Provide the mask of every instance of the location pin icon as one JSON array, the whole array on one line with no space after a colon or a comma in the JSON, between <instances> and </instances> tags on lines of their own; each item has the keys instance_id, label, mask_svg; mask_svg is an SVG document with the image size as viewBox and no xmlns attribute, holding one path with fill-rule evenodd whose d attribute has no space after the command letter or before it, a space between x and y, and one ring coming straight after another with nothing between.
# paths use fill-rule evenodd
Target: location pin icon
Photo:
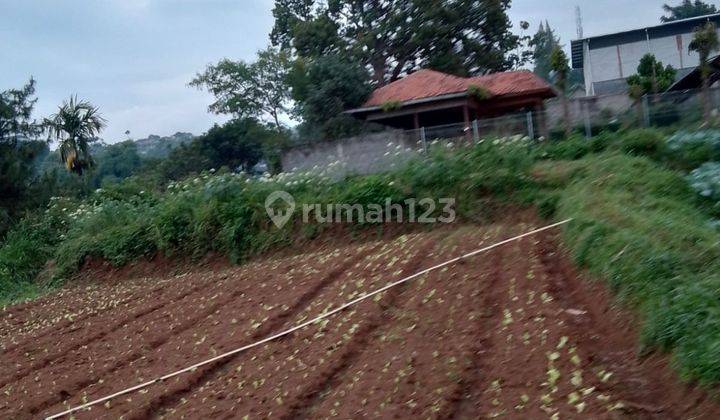
<instances>
[{"instance_id":1,"label":"location pin icon","mask_svg":"<svg viewBox=\"0 0 720 420\"><path fill-rule=\"evenodd\" d=\"M288 222L295 209L295 201L291 194L284 191L274 191L266 197L265 204L266 212L276 227L281 228ZM277 210L272 206L278 201L283 201L286 206L285 210Z\"/></svg>"}]
</instances>

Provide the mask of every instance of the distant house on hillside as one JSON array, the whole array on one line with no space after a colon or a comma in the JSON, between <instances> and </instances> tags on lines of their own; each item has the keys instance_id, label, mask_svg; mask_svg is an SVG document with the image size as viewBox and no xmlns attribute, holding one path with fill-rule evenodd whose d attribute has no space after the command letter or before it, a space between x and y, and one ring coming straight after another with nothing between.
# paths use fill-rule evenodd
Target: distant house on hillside
<instances>
[{"instance_id":1,"label":"distant house on hillside","mask_svg":"<svg viewBox=\"0 0 720 420\"><path fill-rule=\"evenodd\" d=\"M528 71L515 71L465 78L426 69L411 74L401 79L376 89L362 107L345 112L357 118L401 129L414 129L451 124L463 124L467 130L473 120L497 117L520 111L535 111L544 108L544 100L556 96L555 91L545 80Z\"/></svg>"},{"instance_id":2,"label":"distant house on hillside","mask_svg":"<svg viewBox=\"0 0 720 420\"><path fill-rule=\"evenodd\" d=\"M688 50L695 29L709 21L720 25L720 14L715 14L675 21L655 26L585 38L572 41L572 68L583 70L587 96L612 94L626 92L627 88L626 78L636 73L642 55L650 53L666 65L670 65L678 70L677 79L682 79L690 73L698 66L699 60L697 54Z\"/></svg>"}]
</instances>

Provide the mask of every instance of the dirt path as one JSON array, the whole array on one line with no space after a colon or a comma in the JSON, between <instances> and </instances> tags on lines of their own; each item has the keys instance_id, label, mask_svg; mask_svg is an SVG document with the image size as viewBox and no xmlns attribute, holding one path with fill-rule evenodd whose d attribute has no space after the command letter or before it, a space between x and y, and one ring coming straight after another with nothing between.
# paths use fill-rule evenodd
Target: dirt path
<instances>
[{"instance_id":1,"label":"dirt path","mask_svg":"<svg viewBox=\"0 0 720 420\"><path fill-rule=\"evenodd\" d=\"M637 357L637 320L611 305L612 299L601 285L580 277L558 245L556 234L550 232L520 240L452 267L437 270L297 333L76 414L75 418L113 418L140 419L152 417L221 418L403 418L419 416L423 418L720 418L720 406L702 391L679 383L664 356ZM4 418L34 418L54 413L206 359L290 327L385 284L458 255L538 227L523 223L454 227L350 246L327 246L307 254L257 261L241 267L220 267L170 276L155 275L116 283L85 284L0 313L0 409Z\"/></svg>"}]
</instances>

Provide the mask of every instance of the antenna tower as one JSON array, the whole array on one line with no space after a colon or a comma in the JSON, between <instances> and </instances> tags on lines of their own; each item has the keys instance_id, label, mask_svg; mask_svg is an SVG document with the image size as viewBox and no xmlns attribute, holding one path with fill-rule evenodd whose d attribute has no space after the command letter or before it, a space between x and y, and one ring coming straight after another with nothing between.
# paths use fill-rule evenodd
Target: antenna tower
<instances>
[{"instance_id":1,"label":"antenna tower","mask_svg":"<svg viewBox=\"0 0 720 420\"><path fill-rule=\"evenodd\" d=\"M582 39L583 37L583 26L581 10L579 5L576 5L575 9L576 21L576 29L577 39Z\"/></svg>"}]
</instances>

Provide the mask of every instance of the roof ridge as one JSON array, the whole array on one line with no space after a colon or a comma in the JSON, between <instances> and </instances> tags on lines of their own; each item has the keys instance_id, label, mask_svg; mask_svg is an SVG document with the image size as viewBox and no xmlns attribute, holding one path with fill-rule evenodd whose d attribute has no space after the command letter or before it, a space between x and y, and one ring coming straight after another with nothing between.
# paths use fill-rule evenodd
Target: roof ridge
<instances>
[{"instance_id":1,"label":"roof ridge","mask_svg":"<svg viewBox=\"0 0 720 420\"><path fill-rule=\"evenodd\" d=\"M418 70L411 73L406 76L396 80L390 83L394 83L408 78L409 77L420 74L432 74L444 77L447 77L459 79L463 79L464 77L432 69L428 68L425 68Z\"/></svg>"},{"instance_id":2,"label":"roof ridge","mask_svg":"<svg viewBox=\"0 0 720 420\"><path fill-rule=\"evenodd\" d=\"M499 72L476 76L464 77L426 68L418 70L390 83L376 89L363 106L378 106L385 102L397 101L401 102L466 92L471 84L479 84L491 91L493 95L499 96L517 94L524 91L552 90L545 80L526 69L522 69L503 72Z\"/></svg>"},{"instance_id":3,"label":"roof ridge","mask_svg":"<svg viewBox=\"0 0 720 420\"><path fill-rule=\"evenodd\" d=\"M381 88L397 82L400 82L416 75L425 74L434 74L440 76L466 81L484 77L521 73L530 73L534 74L530 69L520 69L504 71L500 71L484 74L473 76L462 76L444 72L429 68L424 68L415 71L405 76L383 86Z\"/></svg>"}]
</instances>

